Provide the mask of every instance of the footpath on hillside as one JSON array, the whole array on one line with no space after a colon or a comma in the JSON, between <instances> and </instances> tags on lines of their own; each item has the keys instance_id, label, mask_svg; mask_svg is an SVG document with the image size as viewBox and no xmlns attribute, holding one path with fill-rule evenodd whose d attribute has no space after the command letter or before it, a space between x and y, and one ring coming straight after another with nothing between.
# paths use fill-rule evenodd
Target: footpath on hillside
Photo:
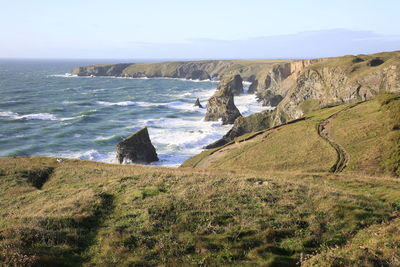
<instances>
[{"instance_id":1,"label":"footpath on hillside","mask_svg":"<svg viewBox=\"0 0 400 267\"><path fill-rule=\"evenodd\" d=\"M356 106L362 102L358 102L356 103L351 105L335 113L324 120L318 124L318 128L317 126L319 136L325 140L336 150L338 158L337 159L336 163L331 167L330 172L336 173L339 172L343 171L346 167L349 160L349 155L344 148L331 137L329 133L331 128L332 122L339 114L348 110Z\"/></svg>"}]
</instances>

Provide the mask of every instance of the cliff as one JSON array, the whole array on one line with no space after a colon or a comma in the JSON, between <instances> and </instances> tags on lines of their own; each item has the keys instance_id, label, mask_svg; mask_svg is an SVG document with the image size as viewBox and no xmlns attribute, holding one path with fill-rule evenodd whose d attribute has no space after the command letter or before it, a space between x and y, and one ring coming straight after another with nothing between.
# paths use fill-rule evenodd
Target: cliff
<instances>
[{"instance_id":1,"label":"cliff","mask_svg":"<svg viewBox=\"0 0 400 267\"><path fill-rule=\"evenodd\" d=\"M75 67L70 74L81 76L108 76L131 77L135 78L144 77L162 77L205 80L213 78L219 79L225 75L240 74L243 79L248 81L252 81L256 74L262 72L266 72L278 64L284 64L290 62L290 60L206 60L202 61L184 61L168 62L146 63L114 64L105 64L79 67Z\"/></svg>"},{"instance_id":2,"label":"cliff","mask_svg":"<svg viewBox=\"0 0 400 267\"><path fill-rule=\"evenodd\" d=\"M233 76L229 75L223 78L219 83L217 92L208 100L207 111L205 118L205 121L216 121L222 118L222 124L233 124L236 119L241 116L240 112L234 103L234 93L240 93L240 90L243 91L242 78L238 75Z\"/></svg>"},{"instance_id":3,"label":"cliff","mask_svg":"<svg viewBox=\"0 0 400 267\"><path fill-rule=\"evenodd\" d=\"M285 97L277 107L277 113L274 119L274 124L279 124L283 122L301 117L307 112L322 107L336 104L345 103L356 100L365 100L370 99L380 92L393 92L400 91L400 52L392 52L370 55L348 56L328 59L311 65L307 67L297 75L294 86L290 88Z\"/></svg>"},{"instance_id":4,"label":"cliff","mask_svg":"<svg viewBox=\"0 0 400 267\"><path fill-rule=\"evenodd\" d=\"M75 68L72 73L78 75L96 75L138 77L164 77L196 79L206 79L210 78L221 79L225 76L238 74L245 80L251 82L249 93L255 93L262 104L276 107L275 112L267 112L254 116L237 120L231 132L227 134L229 140L242 134L257 130L263 127L272 127L301 117L306 113L324 107L353 101L370 99L381 91L395 92L400 90L400 51L367 55L347 56L332 58L305 60L220 60L150 63L99 65ZM260 120L261 124L253 123Z\"/></svg>"},{"instance_id":5,"label":"cliff","mask_svg":"<svg viewBox=\"0 0 400 267\"><path fill-rule=\"evenodd\" d=\"M265 112L236 120L232 129L220 140L208 147L212 147L231 141L238 136L265 128L273 127L299 118L311 111L324 107L360 100L369 100L381 92L400 92L400 52L390 52L370 55L346 56L342 57L310 60L295 61L287 64L275 65L269 72L258 74L258 77L265 77L262 85L257 85L257 93L264 103L277 104L274 112ZM252 83L257 83L257 78Z\"/></svg>"}]
</instances>

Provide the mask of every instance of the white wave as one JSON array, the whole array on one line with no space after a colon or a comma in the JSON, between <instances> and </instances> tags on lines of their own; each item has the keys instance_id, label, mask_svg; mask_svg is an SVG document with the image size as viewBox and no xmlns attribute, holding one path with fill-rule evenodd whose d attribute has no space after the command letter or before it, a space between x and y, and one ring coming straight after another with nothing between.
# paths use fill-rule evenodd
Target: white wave
<instances>
[{"instance_id":1,"label":"white wave","mask_svg":"<svg viewBox=\"0 0 400 267\"><path fill-rule=\"evenodd\" d=\"M49 113L37 113L21 115L17 113L8 111L4 111L6 112L0 112L0 116L3 117L8 117L15 120L19 119L36 120L47 120L56 121L54 120L62 121L66 121L75 119L83 117L85 115L80 115L72 117L58 118L54 115Z\"/></svg>"},{"instance_id":2,"label":"white wave","mask_svg":"<svg viewBox=\"0 0 400 267\"><path fill-rule=\"evenodd\" d=\"M180 78L164 77L150 77L147 79L155 79L153 80L157 79L172 80L177 80L193 82L207 82L211 83L209 82L215 83L219 81L207 79L206 80L192 79Z\"/></svg>"},{"instance_id":3,"label":"white wave","mask_svg":"<svg viewBox=\"0 0 400 267\"><path fill-rule=\"evenodd\" d=\"M4 112L0 112L0 116L5 117L15 118L19 116L19 114L17 113L6 111Z\"/></svg>"},{"instance_id":4,"label":"white wave","mask_svg":"<svg viewBox=\"0 0 400 267\"><path fill-rule=\"evenodd\" d=\"M18 119L37 120L57 120L57 118L55 115L48 113L37 113L22 115L18 114L18 113L6 111L7 112L0 112L0 116L4 117L8 117L12 119Z\"/></svg>"},{"instance_id":5,"label":"white wave","mask_svg":"<svg viewBox=\"0 0 400 267\"><path fill-rule=\"evenodd\" d=\"M101 105L108 106L132 106L137 105L137 102L129 101L113 102L101 101L97 101L96 103Z\"/></svg>"},{"instance_id":6,"label":"white wave","mask_svg":"<svg viewBox=\"0 0 400 267\"><path fill-rule=\"evenodd\" d=\"M29 114L20 116L17 118L24 118L30 120L57 120L57 117L55 115L48 113L39 113L35 114Z\"/></svg>"},{"instance_id":7,"label":"white wave","mask_svg":"<svg viewBox=\"0 0 400 267\"><path fill-rule=\"evenodd\" d=\"M94 89L90 91L92 92L101 92L107 90L103 88L99 88L101 89Z\"/></svg>"},{"instance_id":8,"label":"white wave","mask_svg":"<svg viewBox=\"0 0 400 267\"><path fill-rule=\"evenodd\" d=\"M187 158L201 152L203 146L207 145L221 138L233 125L222 125L221 121L215 122L207 122L200 118L193 117L184 119L178 118L149 119L147 120L138 120L136 124L126 128L142 127L147 126L149 130L149 134L152 141L157 150L157 153L179 157L185 156Z\"/></svg>"},{"instance_id":9,"label":"white wave","mask_svg":"<svg viewBox=\"0 0 400 267\"><path fill-rule=\"evenodd\" d=\"M195 106L194 103L176 102L170 102L172 103L167 103L162 105L169 107L170 108L181 110L191 111L195 111L199 112L204 113L206 112L206 108L200 108Z\"/></svg>"},{"instance_id":10,"label":"white wave","mask_svg":"<svg viewBox=\"0 0 400 267\"><path fill-rule=\"evenodd\" d=\"M234 100L235 104L243 116L247 116L252 114L266 110L272 110L275 108L268 106L262 106L262 103L258 102L256 98L256 95L252 94L242 94L234 97Z\"/></svg>"},{"instance_id":11,"label":"white wave","mask_svg":"<svg viewBox=\"0 0 400 267\"><path fill-rule=\"evenodd\" d=\"M92 150L70 153L61 153L54 156L66 158L72 158L86 160L98 161L103 162L112 163L116 163L116 153L114 152L99 152L96 150L92 149Z\"/></svg>"},{"instance_id":12,"label":"white wave","mask_svg":"<svg viewBox=\"0 0 400 267\"><path fill-rule=\"evenodd\" d=\"M70 101L66 100L61 102L63 103L61 104L65 105L74 104L78 102L76 101Z\"/></svg>"},{"instance_id":13,"label":"white wave","mask_svg":"<svg viewBox=\"0 0 400 267\"><path fill-rule=\"evenodd\" d=\"M77 115L79 116L69 117L61 118L58 120L62 121L65 121L72 120L84 117L86 115Z\"/></svg>"},{"instance_id":14,"label":"white wave","mask_svg":"<svg viewBox=\"0 0 400 267\"><path fill-rule=\"evenodd\" d=\"M75 75L70 73L66 73L64 74L58 74L48 75L48 77L62 77L66 78L73 77L78 77L78 75Z\"/></svg>"},{"instance_id":15,"label":"white wave","mask_svg":"<svg viewBox=\"0 0 400 267\"><path fill-rule=\"evenodd\" d=\"M117 137L117 135L113 135L111 136L99 136L94 139L97 141L105 141L110 140L116 137Z\"/></svg>"},{"instance_id":16,"label":"white wave","mask_svg":"<svg viewBox=\"0 0 400 267\"><path fill-rule=\"evenodd\" d=\"M186 98L190 98L190 99L194 98L198 98L202 101L206 101L216 92L216 88L211 88L213 89L207 89L195 92L188 92L182 95L182 97Z\"/></svg>"},{"instance_id":17,"label":"white wave","mask_svg":"<svg viewBox=\"0 0 400 267\"><path fill-rule=\"evenodd\" d=\"M173 102L165 103L155 103L139 101L138 102L128 101L114 102L100 101L95 102L100 105L107 106L135 106L148 107L152 107L163 106L175 109L191 111L198 111L204 113L205 113L206 109L202 109L194 106L194 101L193 103L189 103L177 101Z\"/></svg>"},{"instance_id":18,"label":"white wave","mask_svg":"<svg viewBox=\"0 0 400 267\"><path fill-rule=\"evenodd\" d=\"M251 84L251 82L243 81L243 90L245 94L247 94L250 86Z\"/></svg>"}]
</instances>

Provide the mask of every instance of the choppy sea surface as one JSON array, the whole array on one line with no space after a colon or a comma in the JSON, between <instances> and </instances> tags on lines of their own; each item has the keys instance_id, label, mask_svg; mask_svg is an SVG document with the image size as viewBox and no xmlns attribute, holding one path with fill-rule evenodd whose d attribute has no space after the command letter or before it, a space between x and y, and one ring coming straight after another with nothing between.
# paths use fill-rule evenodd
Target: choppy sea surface
<instances>
[{"instance_id":1,"label":"choppy sea surface","mask_svg":"<svg viewBox=\"0 0 400 267\"><path fill-rule=\"evenodd\" d=\"M217 88L217 83L212 81L195 81L161 78L141 79L106 77L76 77L68 75L73 67L98 63L94 61L77 61L1 60L0 65L0 156L42 155L91 160L113 163L115 159L115 147L118 142L144 126L148 126L150 137L161 160L153 165L177 167L186 159L202 151L202 147L220 138L230 129L232 125L222 126L220 122L207 122L203 120L206 110L194 107L195 99L199 98L204 107ZM267 108L258 103L254 95L244 94L235 98L235 103L244 116Z\"/></svg>"}]
</instances>

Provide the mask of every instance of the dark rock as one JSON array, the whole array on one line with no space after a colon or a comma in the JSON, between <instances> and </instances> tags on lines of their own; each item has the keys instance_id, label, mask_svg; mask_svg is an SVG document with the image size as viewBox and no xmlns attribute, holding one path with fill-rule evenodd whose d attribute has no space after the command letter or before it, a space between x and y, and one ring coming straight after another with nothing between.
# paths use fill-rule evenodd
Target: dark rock
<instances>
[{"instance_id":1,"label":"dark rock","mask_svg":"<svg viewBox=\"0 0 400 267\"><path fill-rule=\"evenodd\" d=\"M369 63L368 61L368 66L378 66L384 63L384 61L382 59L376 58L374 59L372 59Z\"/></svg>"},{"instance_id":2,"label":"dark rock","mask_svg":"<svg viewBox=\"0 0 400 267\"><path fill-rule=\"evenodd\" d=\"M248 92L250 94L252 94L256 92L258 87L258 80L254 80L249 87Z\"/></svg>"},{"instance_id":3,"label":"dark rock","mask_svg":"<svg viewBox=\"0 0 400 267\"><path fill-rule=\"evenodd\" d=\"M121 165L125 160L129 160L136 163L150 163L159 160L155 149L151 142L148 132L147 127L145 127L117 144L117 160Z\"/></svg>"},{"instance_id":4,"label":"dark rock","mask_svg":"<svg viewBox=\"0 0 400 267\"><path fill-rule=\"evenodd\" d=\"M257 93L257 96L260 101L262 101L264 107L265 106L270 106L275 107L283 100L283 96L279 95L280 94L275 94L270 90L264 90L262 91Z\"/></svg>"},{"instance_id":5,"label":"dark rock","mask_svg":"<svg viewBox=\"0 0 400 267\"><path fill-rule=\"evenodd\" d=\"M359 57L355 57L352 61L354 63L359 63L364 61L365 60Z\"/></svg>"},{"instance_id":6,"label":"dark rock","mask_svg":"<svg viewBox=\"0 0 400 267\"><path fill-rule=\"evenodd\" d=\"M200 102L200 101L198 97L194 105L195 106L200 108L204 108L203 107Z\"/></svg>"},{"instance_id":7,"label":"dark rock","mask_svg":"<svg viewBox=\"0 0 400 267\"><path fill-rule=\"evenodd\" d=\"M202 70L195 70L193 71L188 73L185 78L187 79L198 80L206 80L210 79L210 76L206 71Z\"/></svg>"},{"instance_id":8,"label":"dark rock","mask_svg":"<svg viewBox=\"0 0 400 267\"><path fill-rule=\"evenodd\" d=\"M216 121L221 118L223 124L233 124L236 118L240 117L241 115L234 103L234 94L233 92L235 83L240 80L236 77L240 75L236 75L235 77L230 76L225 78L220 81L217 92L208 100L207 112L205 118L206 121Z\"/></svg>"},{"instance_id":9,"label":"dark rock","mask_svg":"<svg viewBox=\"0 0 400 267\"><path fill-rule=\"evenodd\" d=\"M265 111L253 114L249 116L245 117L241 117L235 120L233 127L220 139L213 143L202 148L209 149L219 147L234 140L234 138L238 137L244 134L261 130L271 127L273 124L272 120L273 120L275 113L274 111Z\"/></svg>"},{"instance_id":10,"label":"dark rock","mask_svg":"<svg viewBox=\"0 0 400 267\"><path fill-rule=\"evenodd\" d=\"M247 79L248 82L253 83L256 79L256 75L252 74L253 75L250 75Z\"/></svg>"},{"instance_id":11,"label":"dark rock","mask_svg":"<svg viewBox=\"0 0 400 267\"><path fill-rule=\"evenodd\" d=\"M225 85L231 87L231 91L232 91L234 95L238 95L243 93L244 92L243 87L243 80L241 76L239 75L235 75L233 79Z\"/></svg>"}]
</instances>

